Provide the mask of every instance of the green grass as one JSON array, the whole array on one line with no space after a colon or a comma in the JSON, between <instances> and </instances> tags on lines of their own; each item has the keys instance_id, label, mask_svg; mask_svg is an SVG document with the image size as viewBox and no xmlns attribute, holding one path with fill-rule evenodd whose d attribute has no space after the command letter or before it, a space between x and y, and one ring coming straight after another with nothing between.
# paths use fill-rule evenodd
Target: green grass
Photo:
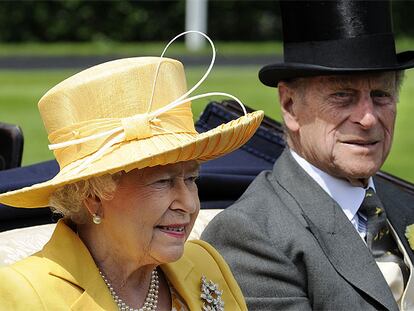
<instances>
[{"instance_id":1,"label":"green grass","mask_svg":"<svg viewBox=\"0 0 414 311\"><path fill-rule=\"evenodd\" d=\"M23 159L23 164L25 165L53 158L52 154L47 148L48 141L37 108L37 101L48 89L76 71L51 71L0 71L0 121L21 125L25 136L25 147ZM196 93L216 91L228 92L238 97L247 105L256 109L263 109L268 116L280 120L280 113L276 98L276 89L269 88L261 85L257 78L258 67L215 67L209 77ZM411 136L414 112L414 71L408 71L404 85L402 89L398 112L393 150L384 166L384 170L414 182L414 164L412 160L414 152L414 138ZM193 86L204 72L205 68L193 67L187 69L188 86ZM225 99L223 98L209 98L193 102L193 111L196 119L207 102L213 99Z\"/></svg>"},{"instance_id":2,"label":"green grass","mask_svg":"<svg viewBox=\"0 0 414 311\"><path fill-rule=\"evenodd\" d=\"M45 43L0 43L0 56L62 56L71 55L78 56L111 55L131 56L154 55L156 56L161 54L167 42L138 42L122 43L109 41L81 42L66 42L43 44ZM268 55L277 53L278 54L282 53L282 46L280 42L226 42L214 41L217 52L221 55L252 55L259 54ZM189 52L182 41L176 41L168 50L167 55L181 55L185 54L198 55L211 55L211 50L210 46L207 42L204 48L196 52Z\"/></svg>"}]
</instances>

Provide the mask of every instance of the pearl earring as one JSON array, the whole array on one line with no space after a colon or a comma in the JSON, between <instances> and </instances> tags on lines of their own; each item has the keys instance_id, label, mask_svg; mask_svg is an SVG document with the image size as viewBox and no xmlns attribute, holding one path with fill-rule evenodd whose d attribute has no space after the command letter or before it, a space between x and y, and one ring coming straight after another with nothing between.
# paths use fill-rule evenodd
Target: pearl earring
<instances>
[{"instance_id":1,"label":"pearl earring","mask_svg":"<svg viewBox=\"0 0 414 311\"><path fill-rule=\"evenodd\" d=\"M102 222L102 218L98 215L95 213L93 215L93 223L97 225L98 225Z\"/></svg>"}]
</instances>

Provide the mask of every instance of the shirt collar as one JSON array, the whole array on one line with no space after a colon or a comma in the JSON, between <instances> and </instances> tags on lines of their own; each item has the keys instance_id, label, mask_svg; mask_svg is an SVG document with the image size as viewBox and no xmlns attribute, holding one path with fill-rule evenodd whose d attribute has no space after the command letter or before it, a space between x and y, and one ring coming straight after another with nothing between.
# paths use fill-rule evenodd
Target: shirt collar
<instances>
[{"instance_id":1,"label":"shirt collar","mask_svg":"<svg viewBox=\"0 0 414 311\"><path fill-rule=\"evenodd\" d=\"M335 200L342 209L347 217L350 221L354 218L363 200L364 200L366 188L352 186L348 181L334 177L330 175L309 163L309 162L290 149L292 156L311 178L316 181L319 185L331 198ZM375 189L374 183L371 176L368 181L368 187Z\"/></svg>"}]
</instances>

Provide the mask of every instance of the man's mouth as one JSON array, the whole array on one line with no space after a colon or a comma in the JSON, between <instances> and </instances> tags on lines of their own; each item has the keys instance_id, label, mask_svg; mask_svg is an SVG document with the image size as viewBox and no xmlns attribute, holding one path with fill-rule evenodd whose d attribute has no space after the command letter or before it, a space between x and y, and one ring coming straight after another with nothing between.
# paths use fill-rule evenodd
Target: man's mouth
<instances>
[{"instance_id":1,"label":"man's mouth","mask_svg":"<svg viewBox=\"0 0 414 311\"><path fill-rule=\"evenodd\" d=\"M349 141L345 141L342 143L351 145L366 146L371 146L375 145L380 141L378 140L353 140Z\"/></svg>"}]
</instances>

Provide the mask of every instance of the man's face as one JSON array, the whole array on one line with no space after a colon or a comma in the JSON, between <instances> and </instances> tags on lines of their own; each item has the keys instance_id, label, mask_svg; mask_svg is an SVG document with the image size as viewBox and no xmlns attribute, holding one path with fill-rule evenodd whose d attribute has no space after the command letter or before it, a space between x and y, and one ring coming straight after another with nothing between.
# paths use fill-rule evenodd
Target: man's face
<instances>
[{"instance_id":1,"label":"man's face","mask_svg":"<svg viewBox=\"0 0 414 311\"><path fill-rule=\"evenodd\" d=\"M331 175L354 182L360 182L375 174L383 164L390 150L392 140L396 114L397 90L394 71L376 74L364 75L330 76L321 76L304 79L304 86L301 91L295 88L289 90L293 102L289 107L282 103L283 98L281 93L281 100L286 126L291 130L292 148L312 164ZM287 113L294 117L286 122Z\"/></svg>"}]
</instances>

